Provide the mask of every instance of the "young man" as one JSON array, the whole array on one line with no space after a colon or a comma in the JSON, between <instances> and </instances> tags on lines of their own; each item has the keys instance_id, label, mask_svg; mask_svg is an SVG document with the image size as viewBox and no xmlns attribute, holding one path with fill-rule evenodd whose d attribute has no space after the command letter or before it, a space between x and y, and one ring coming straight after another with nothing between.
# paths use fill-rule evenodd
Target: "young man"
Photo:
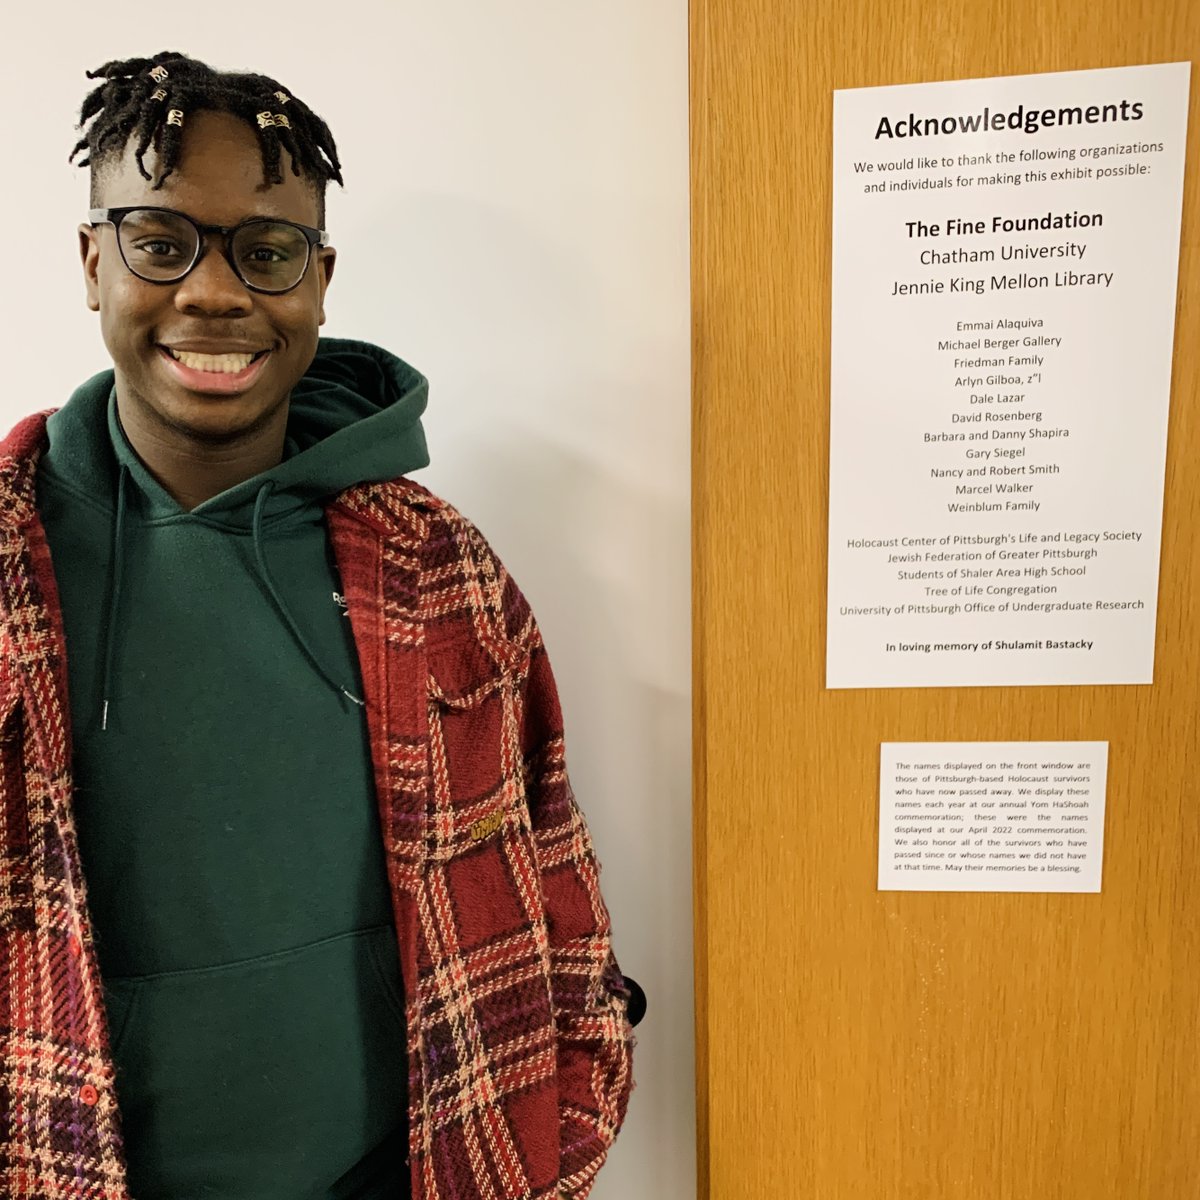
<instances>
[{"instance_id":1,"label":"young man","mask_svg":"<svg viewBox=\"0 0 1200 1200\"><path fill-rule=\"evenodd\" d=\"M42 1200L474 1200L585 1198L624 1117L631 1084L630 989L613 956L594 852L566 776L559 704L544 647L524 596L472 523L403 474L428 463L421 423L427 380L388 351L361 341L318 337L336 254L323 230L325 181L342 179L333 138L319 116L269 77L222 73L177 53L104 64L81 112L93 210L78 232L89 308L97 312L114 367L82 383L63 408L22 420L0 448L0 1194Z\"/></svg>"}]
</instances>

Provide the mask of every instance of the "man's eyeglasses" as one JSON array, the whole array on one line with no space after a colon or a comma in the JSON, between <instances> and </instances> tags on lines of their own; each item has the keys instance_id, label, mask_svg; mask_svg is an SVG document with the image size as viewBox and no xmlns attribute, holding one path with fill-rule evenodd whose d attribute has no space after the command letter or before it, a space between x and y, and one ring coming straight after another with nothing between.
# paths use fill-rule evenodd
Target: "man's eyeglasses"
<instances>
[{"instance_id":1,"label":"man's eyeglasses","mask_svg":"<svg viewBox=\"0 0 1200 1200\"><path fill-rule=\"evenodd\" d=\"M166 284L181 281L202 258L207 249L205 234L214 233L224 235L224 256L240 280L252 291L274 295L294 289L304 278L314 245L327 246L330 239L325 231L281 219L251 218L233 227L200 224L187 215L170 209L154 207L120 207L89 210L89 220L93 226L104 223L113 224L123 261L134 275L149 282Z\"/></svg>"}]
</instances>

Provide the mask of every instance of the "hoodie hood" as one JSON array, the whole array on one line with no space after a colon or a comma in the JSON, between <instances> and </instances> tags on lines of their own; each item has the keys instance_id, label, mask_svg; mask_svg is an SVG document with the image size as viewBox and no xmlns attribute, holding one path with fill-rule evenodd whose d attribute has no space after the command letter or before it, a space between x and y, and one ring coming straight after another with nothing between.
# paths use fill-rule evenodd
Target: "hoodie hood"
<instances>
[{"instance_id":1,"label":"hoodie hood","mask_svg":"<svg viewBox=\"0 0 1200 1200\"><path fill-rule=\"evenodd\" d=\"M353 485L391 480L430 462L420 418L428 401L428 381L412 367L381 347L358 340L322 337L308 371L292 390L282 461L187 511L157 481L138 456L121 426L116 400L115 371L107 370L89 378L47 422L49 445L39 469L54 484L112 515L112 548L105 627L102 638L101 727L107 729L130 521L162 529L196 523L223 534L251 534L254 568L285 625L317 673L337 692L360 706L363 702L325 661L291 609L270 568L267 540L293 526L321 523L326 499Z\"/></svg>"},{"instance_id":2,"label":"hoodie hood","mask_svg":"<svg viewBox=\"0 0 1200 1200\"><path fill-rule=\"evenodd\" d=\"M268 519L308 506L355 484L386 481L428 465L429 457L421 419L428 402L428 381L421 373L379 345L352 339L321 337L312 364L291 393L283 459L275 466L201 503L189 515L228 527L249 529L261 489L270 484L264 516ZM77 493L111 511L116 509L121 466L126 467L138 487L141 512L147 520L178 515L185 511L157 482L137 456L120 425L116 404L115 373L111 368L88 379L46 423L50 444L45 469Z\"/></svg>"}]
</instances>

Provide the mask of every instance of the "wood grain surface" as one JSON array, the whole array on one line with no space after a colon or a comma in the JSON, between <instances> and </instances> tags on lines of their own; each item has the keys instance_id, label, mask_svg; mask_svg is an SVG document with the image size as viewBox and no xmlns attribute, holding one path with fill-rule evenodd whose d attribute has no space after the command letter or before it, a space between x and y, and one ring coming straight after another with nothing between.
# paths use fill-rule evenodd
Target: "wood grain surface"
<instances>
[{"instance_id":1,"label":"wood grain surface","mask_svg":"<svg viewBox=\"0 0 1200 1200\"><path fill-rule=\"evenodd\" d=\"M1200 642L1194 598L1200 517L1200 431L1197 424L1200 306L1197 247L1197 81L1193 81L1166 489L1156 676L1154 686L825 691L824 674L830 312L831 122L833 88L1198 59L1200 2L873 0L691 0L694 370L695 883L701 1196L729 1200L1196 1200L1200 1195L1200 796L1197 718ZM1105 740L1111 742L1103 892L1099 895L877 893L878 751L882 740Z\"/></svg>"}]
</instances>

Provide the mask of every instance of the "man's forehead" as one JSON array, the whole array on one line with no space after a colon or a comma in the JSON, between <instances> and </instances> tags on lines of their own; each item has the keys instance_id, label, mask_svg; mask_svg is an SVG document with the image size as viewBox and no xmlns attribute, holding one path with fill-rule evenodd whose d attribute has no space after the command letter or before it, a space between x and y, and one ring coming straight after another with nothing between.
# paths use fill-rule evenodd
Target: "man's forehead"
<instances>
[{"instance_id":1,"label":"man's forehead","mask_svg":"<svg viewBox=\"0 0 1200 1200\"><path fill-rule=\"evenodd\" d=\"M162 169L158 153L150 146L143 156L143 165L152 178L148 181L137 167L135 140L131 139L120 159L111 160L102 180L103 203L110 208L141 204L176 209L212 223L232 224L251 216L274 216L312 224L317 215L317 198L308 178L293 174L290 153L283 147L279 165L283 183L265 180L261 148L253 131L237 118L207 119L225 114L198 113L196 125L184 133L179 157L161 188L153 187Z\"/></svg>"},{"instance_id":2,"label":"man's forehead","mask_svg":"<svg viewBox=\"0 0 1200 1200\"><path fill-rule=\"evenodd\" d=\"M282 219L312 225L316 219L315 199L306 204L301 197L283 195L283 189L276 185L265 191L238 198L201 186L171 188L171 179L160 189L154 190L148 182L138 179L145 186L126 189L115 187L104 189L103 206L111 208L141 207L169 209L192 217L202 223L230 226L254 217Z\"/></svg>"}]
</instances>

